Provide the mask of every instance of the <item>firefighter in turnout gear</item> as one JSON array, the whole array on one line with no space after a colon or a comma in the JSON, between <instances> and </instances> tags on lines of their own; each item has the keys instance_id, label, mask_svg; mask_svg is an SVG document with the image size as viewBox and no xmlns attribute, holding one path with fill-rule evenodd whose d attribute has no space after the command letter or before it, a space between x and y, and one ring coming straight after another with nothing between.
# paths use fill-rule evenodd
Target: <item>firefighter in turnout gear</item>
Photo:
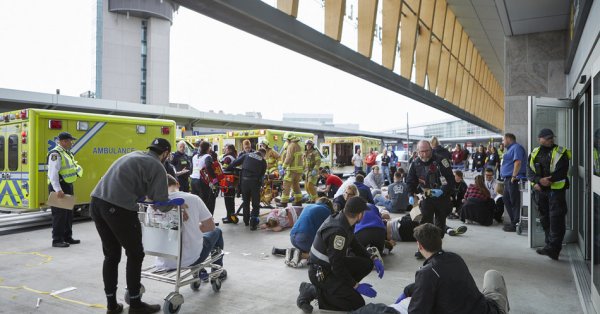
<instances>
[{"instance_id":1,"label":"firefighter in turnout gear","mask_svg":"<svg viewBox=\"0 0 600 314\"><path fill-rule=\"evenodd\" d=\"M533 150L529 157L527 171L527 176L537 197L538 208L540 215L540 221L545 233L545 247L535 250L538 254L547 256L557 261L562 248L562 244L566 230L566 216L567 210L566 191L569 187L568 171L571 154L569 150L554 143L554 135L551 129L542 129L538 135L538 141L540 145Z\"/></svg>"},{"instance_id":2,"label":"firefighter in turnout gear","mask_svg":"<svg viewBox=\"0 0 600 314\"><path fill-rule=\"evenodd\" d=\"M410 194L423 194L423 198L419 204L422 215L421 224L426 223L433 223L435 218L435 225L442 230L446 230L446 218L452 210L452 203L450 197L454 192L455 182L453 171L449 160L433 153L431 145L428 141L423 140L418 143L417 149L418 151L418 157L411 163L406 180Z\"/></svg>"},{"instance_id":3,"label":"firefighter in turnout gear","mask_svg":"<svg viewBox=\"0 0 600 314\"><path fill-rule=\"evenodd\" d=\"M291 133L286 133L285 138L288 144L285 153L282 166L280 170L280 175L283 171L283 192L280 203L277 205L283 207L287 207L287 203L289 202L291 189L293 190L294 196L294 206L301 206L302 193L300 187L300 182L304 168L303 166L302 149L298 143L300 139Z\"/></svg>"},{"instance_id":4,"label":"firefighter in turnout gear","mask_svg":"<svg viewBox=\"0 0 600 314\"><path fill-rule=\"evenodd\" d=\"M314 299L318 299L318 304L320 309L346 312L355 310L365 305L362 295L372 298L377 294L370 284L359 282L364 278L375 268L378 272L379 278L383 278L384 270L383 265L377 254L371 254L354 238L354 225L363 218L364 212L368 208L365 200L358 196L348 198L343 210L328 217L323 223L318 230L310 250L308 275L311 283L303 282L300 286L300 293L297 299L297 306L306 313L311 313L313 308L310 302Z\"/></svg>"},{"instance_id":5,"label":"firefighter in turnout gear","mask_svg":"<svg viewBox=\"0 0 600 314\"><path fill-rule=\"evenodd\" d=\"M73 183L83 174L83 169L77 162L70 150L73 144L73 140L76 140L69 132L63 132L58 135L57 145L48 153L48 188L49 192L55 192L58 198L64 198L65 194L74 195ZM51 206L52 216L52 246L64 248L70 246L70 244L79 244L80 240L73 239L72 234L73 208L68 209Z\"/></svg>"},{"instance_id":6,"label":"firefighter in turnout gear","mask_svg":"<svg viewBox=\"0 0 600 314\"><path fill-rule=\"evenodd\" d=\"M263 188L261 192L261 201L266 204L270 204L272 200L276 195L278 191L274 191L273 186L273 180L279 179L278 166L278 162L280 155L274 150L270 147L270 143L267 139L263 139L260 143L260 147L266 151L265 158L267 164L267 168L265 176L264 184Z\"/></svg>"},{"instance_id":7,"label":"firefighter in turnout gear","mask_svg":"<svg viewBox=\"0 0 600 314\"><path fill-rule=\"evenodd\" d=\"M306 185L306 190L310 198L309 202L314 203L317 198L317 190L316 185L318 181L319 177L319 167L321 163L321 155L319 151L315 148L313 140L308 139L305 143L304 164L305 181Z\"/></svg>"}]
</instances>

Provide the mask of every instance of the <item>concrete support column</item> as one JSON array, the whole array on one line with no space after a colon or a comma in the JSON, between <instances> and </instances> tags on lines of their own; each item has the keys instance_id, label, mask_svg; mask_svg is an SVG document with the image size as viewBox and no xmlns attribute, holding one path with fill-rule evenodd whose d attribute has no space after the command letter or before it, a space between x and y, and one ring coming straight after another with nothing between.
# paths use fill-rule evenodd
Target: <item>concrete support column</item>
<instances>
[{"instance_id":1,"label":"concrete support column","mask_svg":"<svg viewBox=\"0 0 600 314\"><path fill-rule=\"evenodd\" d=\"M528 119L527 96L535 96L557 98L563 98L567 97L566 78L564 71L564 66L567 32L563 31L554 31L507 37L505 39L505 120L504 131L515 134L519 143L526 145L528 136Z\"/></svg>"}]
</instances>

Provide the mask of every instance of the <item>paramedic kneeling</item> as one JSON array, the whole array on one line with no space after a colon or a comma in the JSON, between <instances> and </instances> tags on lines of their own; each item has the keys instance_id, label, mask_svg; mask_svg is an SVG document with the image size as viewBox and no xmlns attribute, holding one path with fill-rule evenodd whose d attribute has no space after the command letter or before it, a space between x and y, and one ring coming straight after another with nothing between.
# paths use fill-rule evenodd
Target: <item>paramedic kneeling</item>
<instances>
[{"instance_id":1,"label":"paramedic kneeling","mask_svg":"<svg viewBox=\"0 0 600 314\"><path fill-rule=\"evenodd\" d=\"M307 313L313 312L310 302L314 299L318 299L319 309L342 311L352 311L364 306L365 302L361 294L371 298L376 296L376 292L370 284L359 282L373 270L374 264L381 279L384 272L383 265L379 259L372 260L372 258L362 245L354 238L352 226L362 219L364 212L367 208L366 202L361 198L357 196L348 199L343 210L327 218L318 230L311 248L309 260L309 278L312 284L304 282L300 285L300 294L297 299L297 306ZM347 254L349 250L353 253L352 257Z\"/></svg>"}]
</instances>

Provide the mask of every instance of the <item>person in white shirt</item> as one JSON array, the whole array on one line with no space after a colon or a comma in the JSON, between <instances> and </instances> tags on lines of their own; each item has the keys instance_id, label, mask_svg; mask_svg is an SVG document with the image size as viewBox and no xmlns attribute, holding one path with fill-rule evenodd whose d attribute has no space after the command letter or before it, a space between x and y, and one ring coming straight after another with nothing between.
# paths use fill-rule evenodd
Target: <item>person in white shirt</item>
<instances>
[{"instance_id":1,"label":"person in white shirt","mask_svg":"<svg viewBox=\"0 0 600 314\"><path fill-rule=\"evenodd\" d=\"M355 154L354 155L351 160L354 166L354 174L356 175L358 172L363 170L363 160L361 156L361 148L357 149Z\"/></svg>"},{"instance_id":2,"label":"person in white shirt","mask_svg":"<svg viewBox=\"0 0 600 314\"><path fill-rule=\"evenodd\" d=\"M504 204L502 194L497 192L501 187L498 186L498 183L495 178L494 171L492 168L485 168L485 175L484 182L486 187L490 193L490 197L494 200L495 206L494 215L494 219L499 223L503 222Z\"/></svg>"},{"instance_id":3,"label":"person in white shirt","mask_svg":"<svg viewBox=\"0 0 600 314\"><path fill-rule=\"evenodd\" d=\"M224 249L224 244L222 231L215 226L213 218L203 201L196 195L180 191L178 180L168 174L169 199L182 198L187 206L186 213L184 216L182 239L183 243L181 261L181 266L186 267L196 265L201 263L208 257L212 250L217 248ZM156 257L155 266L160 269L176 269L176 260L160 257ZM223 280L228 275L224 269L219 278ZM222 258L214 263L223 266Z\"/></svg>"}]
</instances>

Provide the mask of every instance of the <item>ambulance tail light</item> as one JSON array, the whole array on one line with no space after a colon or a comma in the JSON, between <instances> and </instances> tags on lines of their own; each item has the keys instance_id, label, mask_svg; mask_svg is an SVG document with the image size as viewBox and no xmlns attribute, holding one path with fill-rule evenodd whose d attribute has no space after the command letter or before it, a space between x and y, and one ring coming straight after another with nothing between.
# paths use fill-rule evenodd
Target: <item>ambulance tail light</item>
<instances>
[{"instance_id":1,"label":"ambulance tail light","mask_svg":"<svg viewBox=\"0 0 600 314\"><path fill-rule=\"evenodd\" d=\"M49 128L52 129L62 129L62 120L49 120Z\"/></svg>"},{"instance_id":2,"label":"ambulance tail light","mask_svg":"<svg viewBox=\"0 0 600 314\"><path fill-rule=\"evenodd\" d=\"M260 135L265 135L266 133L267 132L263 129L262 128L259 132Z\"/></svg>"},{"instance_id":3,"label":"ambulance tail light","mask_svg":"<svg viewBox=\"0 0 600 314\"><path fill-rule=\"evenodd\" d=\"M230 135L230 137L234 136L234 132L232 131L231 131L227 133L229 137Z\"/></svg>"},{"instance_id":4,"label":"ambulance tail light","mask_svg":"<svg viewBox=\"0 0 600 314\"><path fill-rule=\"evenodd\" d=\"M162 127L161 129L161 133L164 135L169 135L170 133L170 128L168 127Z\"/></svg>"},{"instance_id":5,"label":"ambulance tail light","mask_svg":"<svg viewBox=\"0 0 600 314\"><path fill-rule=\"evenodd\" d=\"M22 131L21 135L22 139L22 144L26 144L27 142L27 133L26 131Z\"/></svg>"},{"instance_id":6,"label":"ambulance tail light","mask_svg":"<svg viewBox=\"0 0 600 314\"><path fill-rule=\"evenodd\" d=\"M24 109L26 110L22 110L20 114L22 120L23 119L27 119L28 117L28 110Z\"/></svg>"}]
</instances>

